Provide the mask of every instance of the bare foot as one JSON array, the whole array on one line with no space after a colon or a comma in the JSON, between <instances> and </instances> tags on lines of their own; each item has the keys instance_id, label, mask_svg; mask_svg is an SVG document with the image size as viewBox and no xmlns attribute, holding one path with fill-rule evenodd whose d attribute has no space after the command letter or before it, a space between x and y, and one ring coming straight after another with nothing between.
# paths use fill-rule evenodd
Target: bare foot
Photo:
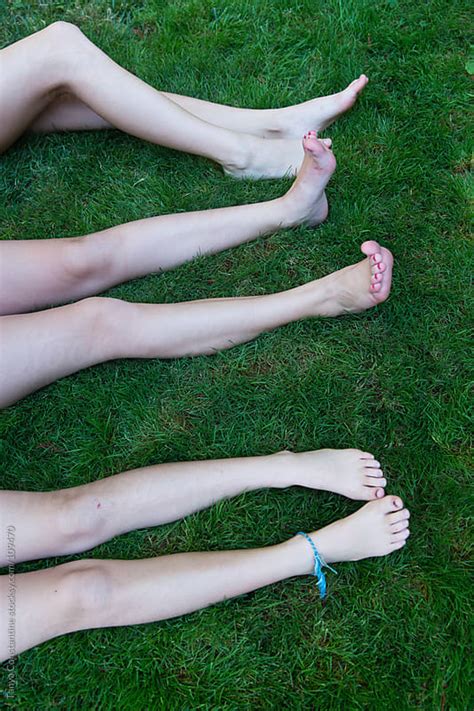
<instances>
[{"instance_id":1,"label":"bare foot","mask_svg":"<svg viewBox=\"0 0 474 711\"><path fill-rule=\"evenodd\" d=\"M238 179L273 179L296 176L304 158L304 152L300 140L292 139L280 139L272 140L247 134L240 134L238 147L233 151L232 159L221 163L225 174Z\"/></svg>"},{"instance_id":2,"label":"bare foot","mask_svg":"<svg viewBox=\"0 0 474 711\"><path fill-rule=\"evenodd\" d=\"M289 191L283 196L282 201L285 206L285 213L288 219L287 226L293 226L305 223L314 226L324 221L328 213L328 204L324 190L336 167L336 160L332 151L330 139L318 139L315 131L311 131L303 137L304 159L295 181Z\"/></svg>"},{"instance_id":3,"label":"bare foot","mask_svg":"<svg viewBox=\"0 0 474 711\"><path fill-rule=\"evenodd\" d=\"M360 93L368 83L368 78L362 74L342 91L338 93L324 97L320 97L294 106L278 109L274 112L276 128L269 128L266 136L276 138L297 138L310 128L318 131L322 130L331 124L341 115L352 107Z\"/></svg>"},{"instance_id":4,"label":"bare foot","mask_svg":"<svg viewBox=\"0 0 474 711\"><path fill-rule=\"evenodd\" d=\"M364 242L361 246L361 251L367 255L367 259L338 271L308 285L313 287L318 296L318 304L315 308L315 315L322 316L336 316L347 313L354 313L366 310L386 300L390 293L393 263L393 256L389 250L381 246L374 240Z\"/></svg>"},{"instance_id":5,"label":"bare foot","mask_svg":"<svg viewBox=\"0 0 474 711\"><path fill-rule=\"evenodd\" d=\"M369 502L352 515L331 524L322 529L311 534L311 538L314 542L318 551L328 563L347 561L355 561L370 557L384 556L403 547L409 535L409 511L403 507L403 502L399 497L390 495L376 501ZM308 562L311 567L311 557Z\"/></svg>"},{"instance_id":6,"label":"bare foot","mask_svg":"<svg viewBox=\"0 0 474 711\"><path fill-rule=\"evenodd\" d=\"M355 500L370 500L382 498L385 494L384 489L387 483L383 475L380 463L376 460L372 454L355 449L322 449L322 450L299 453L281 452L277 456L288 456L288 474L287 485L297 485L319 490L327 491L342 495Z\"/></svg>"}]
</instances>

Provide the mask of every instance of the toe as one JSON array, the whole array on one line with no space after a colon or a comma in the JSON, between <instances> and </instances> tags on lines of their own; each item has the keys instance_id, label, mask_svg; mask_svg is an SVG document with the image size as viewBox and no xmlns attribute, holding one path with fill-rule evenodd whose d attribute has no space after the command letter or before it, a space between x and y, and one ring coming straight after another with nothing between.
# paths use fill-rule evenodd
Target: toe
<instances>
[{"instance_id":1,"label":"toe","mask_svg":"<svg viewBox=\"0 0 474 711\"><path fill-rule=\"evenodd\" d=\"M383 471L382 469L374 468L364 467L363 473L364 473L366 477L371 479L375 478L380 479L378 478L383 478Z\"/></svg>"},{"instance_id":2,"label":"toe","mask_svg":"<svg viewBox=\"0 0 474 711\"><path fill-rule=\"evenodd\" d=\"M383 301L387 299L389 295L391 287L392 274L393 266L393 256L389 250L385 248L383 248L384 277L383 277L381 293L378 298L379 302Z\"/></svg>"},{"instance_id":3,"label":"toe","mask_svg":"<svg viewBox=\"0 0 474 711\"><path fill-rule=\"evenodd\" d=\"M401 521L397 523L392 524L390 528L390 532L393 534L396 534L401 532L409 527L409 524L408 519Z\"/></svg>"},{"instance_id":4,"label":"toe","mask_svg":"<svg viewBox=\"0 0 474 711\"><path fill-rule=\"evenodd\" d=\"M391 536L391 543L397 543L405 541L405 540L409 537L410 533L409 529L405 529L399 533L397 533Z\"/></svg>"},{"instance_id":5,"label":"toe","mask_svg":"<svg viewBox=\"0 0 474 711\"><path fill-rule=\"evenodd\" d=\"M403 509L403 502L400 497L394 496L386 496L382 501L383 509L385 513L389 513L397 511Z\"/></svg>"},{"instance_id":6,"label":"toe","mask_svg":"<svg viewBox=\"0 0 474 711\"><path fill-rule=\"evenodd\" d=\"M377 292L381 290L381 283L373 283L375 284L371 284L369 290L372 292Z\"/></svg>"},{"instance_id":7,"label":"toe","mask_svg":"<svg viewBox=\"0 0 474 711\"><path fill-rule=\"evenodd\" d=\"M384 489L380 487L368 486L363 486L363 494L362 498L363 498L369 501L372 500L378 500L383 498L385 494Z\"/></svg>"},{"instance_id":8,"label":"toe","mask_svg":"<svg viewBox=\"0 0 474 711\"><path fill-rule=\"evenodd\" d=\"M327 146L324 141L326 140L330 141L330 139L319 140L316 131L308 131L304 136L302 141L304 150L309 153L313 156L324 153Z\"/></svg>"},{"instance_id":9,"label":"toe","mask_svg":"<svg viewBox=\"0 0 474 711\"><path fill-rule=\"evenodd\" d=\"M369 459L373 460L374 459L374 455L372 453L362 452L359 451L360 458L363 459Z\"/></svg>"},{"instance_id":10,"label":"toe","mask_svg":"<svg viewBox=\"0 0 474 711\"><path fill-rule=\"evenodd\" d=\"M392 525L399 522L404 520L408 520L410 517L410 513L405 507L401 510L390 513L389 520L389 524Z\"/></svg>"},{"instance_id":11,"label":"toe","mask_svg":"<svg viewBox=\"0 0 474 711\"><path fill-rule=\"evenodd\" d=\"M366 477L365 480L364 484L371 487L382 488L386 487L387 483L386 479L382 477Z\"/></svg>"},{"instance_id":12,"label":"toe","mask_svg":"<svg viewBox=\"0 0 474 711\"><path fill-rule=\"evenodd\" d=\"M372 459L372 460L365 462L364 465L365 468L376 469L380 469L381 465L379 461L375 459Z\"/></svg>"},{"instance_id":13,"label":"toe","mask_svg":"<svg viewBox=\"0 0 474 711\"><path fill-rule=\"evenodd\" d=\"M369 489L380 489L383 491L387 485L387 481L384 479L372 479L366 478L363 485L369 487ZM377 496L378 500L379 499L383 497Z\"/></svg>"},{"instance_id":14,"label":"toe","mask_svg":"<svg viewBox=\"0 0 474 711\"><path fill-rule=\"evenodd\" d=\"M374 240L369 240L362 243L361 247L361 251L367 256L371 256L376 253L380 253L381 248L379 244Z\"/></svg>"}]
</instances>

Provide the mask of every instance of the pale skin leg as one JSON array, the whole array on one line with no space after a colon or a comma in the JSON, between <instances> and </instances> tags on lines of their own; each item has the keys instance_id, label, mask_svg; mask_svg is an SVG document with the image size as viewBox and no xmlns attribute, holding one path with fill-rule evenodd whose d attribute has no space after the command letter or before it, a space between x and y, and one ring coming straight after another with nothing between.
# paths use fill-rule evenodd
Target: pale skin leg
<instances>
[{"instance_id":1,"label":"pale skin leg","mask_svg":"<svg viewBox=\"0 0 474 711\"><path fill-rule=\"evenodd\" d=\"M211 505L217 501L262 488L284 488L297 485L319 490L331 491L357 500L369 500L383 498L386 484L380 464L372 454L355 449L338 450L327 449L302 453L282 452L267 456L162 464L122 473L81 486L52 492L0 491L0 520L14 526L18 533L16 547L16 562L83 552L123 533L174 521ZM0 550L0 567L6 565L5 551Z\"/></svg>"},{"instance_id":2,"label":"pale skin leg","mask_svg":"<svg viewBox=\"0 0 474 711\"><path fill-rule=\"evenodd\" d=\"M280 198L262 203L205 211L162 216L129 223L84 237L47 240L26 240L0 241L0 315L24 312L97 294L118 283L153 272L168 270L199 255L214 253L284 228L304 223L315 226L326 218L328 210L325 187L335 168L335 158L329 147L313 133L304 139L305 159L297 179L287 194Z\"/></svg>"},{"instance_id":3,"label":"pale skin leg","mask_svg":"<svg viewBox=\"0 0 474 711\"><path fill-rule=\"evenodd\" d=\"M93 44L75 26L59 22L2 50L0 54L0 95L8 97L8 102L2 104L0 111L0 151L4 150L34 122L53 100L65 93L78 99L108 123L121 130L148 141L209 158L222 165L225 171L235 177L273 178L296 174L303 157L301 145L297 139L278 139L277 143L244 133L238 133L203 121L119 66Z\"/></svg>"},{"instance_id":4,"label":"pale skin leg","mask_svg":"<svg viewBox=\"0 0 474 711\"><path fill-rule=\"evenodd\" d=\"M238 108L162 91L163 95L202 120L229 130L246 133L265 138L297 138L308 129L319 131L324 129L352 106L368 81L366 75L362 75L342 91L326 97L320 97L297 105L275 109L256 109ZM52 102L34 121L30 128L33 132L44 133L65 130L100 130L113 128L113 126L74 96L65 94Z\"/></svg>"},{"instance_id":5,"label":"pale skin leg","mask_svg":"<svg viewBox=\"0 0 474 711\"><path fill-rule=\"evenodd\" d=\"M213 353L256 338L260 334L299 319L319 316L328 317L365 310L385 300L389 294L393 259L389 251L380 247L374 240L362 244L362 251L368 256L363 261L325 277L288 291L264 296L206 300L173 304L136 304L100 297L83 300L74 304L36 313L1 317L0 325L0 406L5 407L28 394L60 378L97 363L122 358L173 358Z\"/></svg>"},{"instance_id":6,"label":"pale skin leg","mask_svg":"<svg viewBox=\"0 0 474 711\"><path fill-rule=\"evenodd\" d=\"M291 577L310 574L313 567L313 555L307 542L299 535L279 545L256 549L200 553L185 553L144 560L128 561L104 560L83 560L36 572L16 575L16 654L49 639L77 630L137 624L173 618ZM354 514L311 534L319 553L330 563L386 555L403 547L409 535L408 520L409 514L398 497L387 496L379 500L370 502ZM6 604L0 607L0 663L10 656L7 631L8 617ZM0 578L0 597L5 600L9 589L7 575Z\"/></svg>"}]
</instances>

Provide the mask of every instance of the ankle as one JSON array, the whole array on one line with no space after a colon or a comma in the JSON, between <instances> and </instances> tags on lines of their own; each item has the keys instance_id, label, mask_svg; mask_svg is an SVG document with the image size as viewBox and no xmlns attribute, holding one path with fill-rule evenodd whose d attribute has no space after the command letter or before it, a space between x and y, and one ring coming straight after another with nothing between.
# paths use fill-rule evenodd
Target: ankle
<instances>
[{"instance_id":1,"label":"ankle","mask_svg":"<svg viewBox=\"0 0 474 711\"><path fill-rule=\"evenodd\" d=\"M298 454L287 450L282 450L266 457L268 470L271 472L272 483L269 485L273 488L287 488L297 484L297 478L296 471Z\"/></svg>"},{"instance_id":2,"label":"ankle","mask_svg":"<svg viewBox=\"0 0 474 711\"><path fill-rule=\"evenodd\" d=\"M252 166L253 157L257 152L256 142L262 140L250 135L244 134L235 134L231 137L230 144L219 157L209 156L214 160L221 164L225 172L234 177L247 170Z\"/></svg>"},{"instance_id":3,"label":"ankle","mask_svg":"<svg viewBox=\"0 0 474 711\"><path fill-rule=\"evenodd\" d=\"M311 574L314 568L314 556L310 546L303 536L299 535L296 535L280 545L291 562L294 572L291 574L301 576Z\"/></svg>"},{"instance_id":4,"label":"ankle","mask_svg":"<svg viewBox=\"0 0 474 711\"><path fill-rule=\"evenodd\" d=\"M274 231L285 229L290 229L298 226L302 222L298 217L298 213L293 199L288 197L288 192L283 195L270 201L269 200L266 204L272 217L273 227Z\"/></svg>"},{"instance_id":5,"label":"ankle","mask_svg":"<svg viewBox=\"0 0 474 711\"><path fill-rule=\"evenodd\" d=\"M301 209L297 199L292 192L291 188L286 193L272 202L278 203L278 210L281 216L281 229L290 229L298 226L302 224L304 220L302 218Z\"/></svg>"}]
</instances>

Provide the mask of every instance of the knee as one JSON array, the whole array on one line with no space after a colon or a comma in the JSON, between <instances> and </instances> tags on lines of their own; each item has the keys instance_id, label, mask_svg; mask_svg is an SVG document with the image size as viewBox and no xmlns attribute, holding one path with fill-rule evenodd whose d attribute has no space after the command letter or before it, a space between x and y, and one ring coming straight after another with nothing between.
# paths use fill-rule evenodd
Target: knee
<instances>
[{"instance_id":1,"label":"knee","mask_svg":"<svg viewBox=\"0 0 474 711\"><path fill-rule=\"evenodd\" d=\"M97 627L108 626L113 623L114 580L108 561L88 559L65 564L59 568L59 580L55 588L59 596L59 601L63 610L67 631L71 631Z\"/></svg>"},{"instance_id":2,"label":"knee","mask_svg":"<svg viewBox=\"0 0 474 711\"><path fill-rule=\"evenodd\" d=\"M43 34L49 38L56 44L56 46L64 44L65 45L69 43L74 42L84 37L82 31L75 24L65 21L60 20L52 23L43 30Z\"/></svg>"},{"instance_id":3,"label":"knee","mask_svg":"<svg viewBox=\"0 0 474 711\"><path fill-rule=\"evenodd\" d=\"M135 304L122 301L118 299L102 297L89 297L73 304L68 307L76 312L81 325L81 337L89 346L95 362L102 362L128 356L127 345L127 331L134 316Z\"/></svg>"},{"instance_id":4,"label":"knee","mask_svg":"<svg viewBox=\"0 0 474 711\"><path fill-rule=\"evenodd\" d=\"M89 282L93 286L96 282L99 286L108 277L112 277L116 256L110 240L104 239L99 235L86 235L88 236L70 238L63 241L62 256L62 270L70 281L82 284Z\"/></svg>"},{"instance_id":5,"label":"knee","mask_svg":"<svg viewBox=\"0 0 474 711\"><path fill-rule=\"evenodd\" d=\"M73 554L88 550L107 539L107 519L106 508L100 498L78 488L53 492L54 509L57 513L56 529L60 540L60 547L64 554Z\"/></svg>"},{"instance_id":6,"label":"knee","mask_svg":"<svg viewBox=\"0 0 474 711\"><path fill-rule=\"evenodd\" d=\"M73 90L79 68L83 67L87 70L90 51L94 46L77 26L69 22L57 21L48 26L36 35L43 51L45 65L44 69L48 72L50 82L53 78L56 93L69 92Z\"/></svg>"}]
</instances>

